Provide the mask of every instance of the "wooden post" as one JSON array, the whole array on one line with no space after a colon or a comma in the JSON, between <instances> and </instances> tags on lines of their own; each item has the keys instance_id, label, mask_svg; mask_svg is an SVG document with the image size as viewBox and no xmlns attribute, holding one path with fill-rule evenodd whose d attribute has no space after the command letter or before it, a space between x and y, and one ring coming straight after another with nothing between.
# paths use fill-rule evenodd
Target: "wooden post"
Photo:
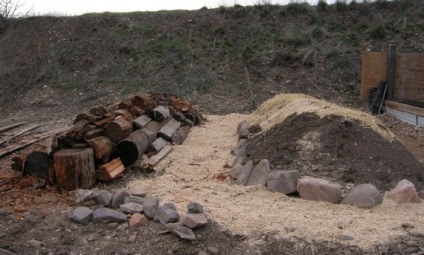
<instances>
[{"instance_id":1,"label":"wooden post","mask_svg":"<svg viewBox=\"0 0 424 255\"><path fill-rule=\"evenodd\" d=\"M250 80L248 70L246 66L245 68L245 72L247 80L248 86L252 101L253 108L256 109L256 104L252 88Z\"/></svg>"},{"instance_id":2,"label":"wooden post","mask_svg":"<svg viewBox=\"0 0 424 255\"><path fill-rule=\"evenodd\" d=\"M388 60L387 79L387 99L389 100L393 100L393 92L395 84L394 85L395 78L396 58L396 46L392 44L390 44L389 47L389 51L388 56L389 54Z\"/></svg>"},{"instance_id":3,"label":"wooden post","mask_svg":"<svg viewBox=\"0 0 424 255\"><path fill-rule=\"evenodd\" d=\"M64 149L60 150L54 154L54 170L56 178L56 183L61 187L66 190L72 190L80 188L87 189L95 184L95 167L94 163L93 150L90 148L82 148L80 149Z\"/></svg>"}]
</instances>

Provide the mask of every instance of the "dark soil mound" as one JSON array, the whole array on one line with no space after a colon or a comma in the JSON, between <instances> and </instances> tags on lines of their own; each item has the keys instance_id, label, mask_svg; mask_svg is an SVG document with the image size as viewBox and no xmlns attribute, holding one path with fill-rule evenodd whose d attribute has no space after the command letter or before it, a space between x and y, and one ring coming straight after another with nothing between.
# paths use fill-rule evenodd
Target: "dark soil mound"
<instances>
[{"instance_id":1,"label":"dark soil mound","mask_svg":"<svg viewBox=\"0 0 424 255\"><path fill-rule=\"evenodd\" d=\"M382 190L389 190L396 186L397 182L403 179L408 179L416 185L417 190L422 190L424 186L424 167L399 141L390 142L384 139L372 130L362 126L359 122L343 119L337 116L329 116L321 118L313 113L304 113L299 115L291 115L283 122L262 134L254 137L250 140L248 147L248 155L256 163L262 159L269 159L272 169L293 170L299 170L302 176L309 176L322 178L343 184L353 183L355 185L370 183Z\"/></svg>"}]
</instances>

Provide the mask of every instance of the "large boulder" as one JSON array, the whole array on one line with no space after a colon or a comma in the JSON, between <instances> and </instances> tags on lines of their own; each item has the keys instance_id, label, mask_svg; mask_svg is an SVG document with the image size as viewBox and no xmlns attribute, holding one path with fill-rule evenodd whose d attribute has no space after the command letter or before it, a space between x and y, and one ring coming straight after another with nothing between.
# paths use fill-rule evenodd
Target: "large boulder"
<instances>
[{"instance_id":1,"label":"large boulder","mask_svg":"<svg viewBox=\"0 0 424 255\"><path fill-rule=\"evenodd\" d=\"M395 188L391 190L386 194L386 198L387 198L394 201L399 204L404 203L421 203L421 200L419 196L413 183L408 180L404 179L404 180L400 181Z\"/></svg>"},{"instance_id":2,"label":"large boulder","mask_svg":"<svg viewBox=\"0 0 424 255\"><path fill-rule=\"evenodd\" d=\"M247 185L265 185L267 176L270 172L270 164L268 160L266 159L262 159L258 164L252 171L249 179L247 183Z\"/></svg>"},{"instance_id":3,"label":"large boulder","mask_svg":"<svg viewBox=\"0 0 424 255\"><path fill-rule=\"evenodd\" d=\"M383 198L381 192L374 186L370 184L362 184L353 188L342 201L341 204L347 204L356 206L362 208L371 208L379 204L383 201Z\"/></svg>"},{"instance_id":4,"label":"large boulder","mask_svg":"<svg viewBox=\"0 0 424 255\"><path fill-rule=\"evenodd\" d=\"M327 180L317 178L309 177L304 177L299 180L297 186L297 190L299 194L302 199L317 201L324 201L332 203L337 203L340 198L341 194L341 185L327 181Z\"/></svg>"},{"instance_id":5,"label":"large boulder","mask_svg":"<svg viewBox=\"0 0 424 255\"><path fill-rule=\"evenodd\" d=\"M300 172L298 171L289 171L275 170L268 174L266 181L266 185L271 191L275 192L279 192L285 194L289 194L293 193L297 191L297 183L300 177Z\"/></svg>"}]
</instances>

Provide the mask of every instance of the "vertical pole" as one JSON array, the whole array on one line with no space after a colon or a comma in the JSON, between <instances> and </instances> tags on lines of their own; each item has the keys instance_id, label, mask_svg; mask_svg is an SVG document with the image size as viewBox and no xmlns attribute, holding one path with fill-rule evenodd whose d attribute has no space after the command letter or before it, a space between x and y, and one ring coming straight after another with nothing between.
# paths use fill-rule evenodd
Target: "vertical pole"
<instances>
[{"instance_id":1,"label":"vertical pole","mask_svg":"<svg viewBox=\"0 0 424 255\"><path fill-rule=\"evenodd\" d=\"M393 100L393 92L395 84L394 85L395 77L396 57L396 45L392 44L390 44L389 47L388 58L387 77L387 99L389 100Z\"/></svg>"}]
</instances>

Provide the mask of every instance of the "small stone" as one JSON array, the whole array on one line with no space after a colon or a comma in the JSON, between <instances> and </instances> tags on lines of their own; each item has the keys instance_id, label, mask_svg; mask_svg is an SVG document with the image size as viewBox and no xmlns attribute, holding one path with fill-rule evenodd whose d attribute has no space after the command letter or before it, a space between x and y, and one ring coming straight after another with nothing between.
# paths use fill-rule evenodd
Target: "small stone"
<instances>
[{"instance_id":1,"label":"small stone","mask_svg":"<svg viewBox=\"0 0 424 255\"><path fill-rule=\"evenodd\" d=\"M164 226L166 226L170 232L179 237L186 240L192 240L192 241L196 240L196 238L192 230L189 228L180 224L181 223L168 223Z\"/></svg>"},{"instance_id":2,"label":"small stone","mask_svg":"<svg viewBox=\"0 0 424 255\"><path fill-rule=\"evenodd\" d=\"M271 191L275 192L279 192L285 194L289 194L293 193L297 191L297 187L296 186L298 181L300 177L300 172L298 171L287 171L275 170L268 174L268 175L266 179L266 185Z\"/></svg>"},{"instance_id":3,"label":"small stone","mask_svg":"<svg viewBox=\"0 0 424 255\"><path fill-rule=\"evenodd\" d=\"M131 188L129 191L129 192L131 196L140 197L144 197L142 198L146 197L147 193L146 191L141 189L135 188Z\"/></svg>"},{"instance_id":4,"label":"small stone","mask_svg":"<svg viewBox=\"0 0 424 255\"><path fill-rule=\"evenodd\" d=\"M341 186L338 184L329 182L329 181L322 179L310 177L304 177L299 180L297 185L297 189L299 194L302 199L317 201L326 201L332 203L337 203L340 198L341 194Z\"/></svg>"},{"instance_id":5,"label":"small stone","mask_svg":"<svg viewBox=\"0 0 424 255\"><path fill-rule=\"evenodd\" d=\"M127 221L127 219L126 215L120 212L107 208L97 208L97 209L93 211L93 216L92 220L97 223L110 223L114 222L118 223L122 223Z\"/></svg>"},{"instance_id":6,"label":"small stone","mask_svg":"<svg viewBox=\"0 0 424 255\"><path fill-rule=\"evenodd\" d=\"M120 205L120 210L124 212L130 214L139 213L143 212L143 206L139 204L131 202L129 203L128 203Z\"/></svg>"},{"instance_id":7,"label":"small stone","mask_svg":"<svg viewBox=\"0 0 424 255\"><path fill-rule=\"evenodd\" d=\"M248 129L246 128L241 128L238 133L240 141L242 139L249 139L250 137L250 133Z\"/></svg>"},{"instance_id":8,"label":"small stone","mask_svg":"<svg viewBox=\"0 0 424 255\"><path fill-rule=\"evenodd\" d=\"M86 202L92 200L93 196L93 192L90 190L82 189L78 189L75 191L76 199L76 203L78 204Z\"/></svg>"},{"instance_id":9,"label":"small stone","mask_svg":"<svg viewBox=\"0 0 424 255\"><path fill-rule=\"evenodd\" d=\"M125 190L119 190L114 193L112 197L111 207L114 208L119 208L120 205L124 204L125 198L126 197L130 196L130 194Z\"/></svg>"},{"instance_id":10,"label":"small stone","mask_svg":"<svg viewBox=\"0 0 424 255\"><path fill-rule=\"evenodd\" d=\"M419 196L413 183L408 180L404 179L397 184L397 186L386 194L386 198L390 199L399 204L404 203L421 203L421 200Z\"/></svg>"},{"instance_id":11,"label":"small stone","mask_svg":"<svg viewBox=\"0 0 424 255\"><path fill-rule=\"evenodd\" d=\"M181 224L186 226L192 229L201 227L205 226L208 222L205 214L203 213L189 213L184 215L183 215L181 220Z\"/></svg>"},{"instance_id":12,"label":"small stone","mask_svg":"<svg viewBox=\"0 0 424 255\"><path fill-rule=\"evenodd\" d=\"M168 223L173 223L178 221L179 219L180 218L178 213L177 213L175 205L171 203L165 203L165 204L159 207L156 212L154 216L154 219L158 221L164 225Z\"/></svg>"},{"instance_id":13,"label":"small stone","mask_svg":"<svg viewBox=\"0 0 424 255\"><path fill-rule=\"evenodd\" d=\"M216 247L207 247L208 252L210 252L212 254L219 254L219 249Z\"/></svg>"},{"instance_id":14,"label":"small stone","mask_svg":"<svg viewBox=\"0 0 424 255\"><path fill-rule=\"evenodd\" d=\"M130 242L135 242L137 238L137 235L135 234L133 235L131 235L128 240Z\"/></svg>"},{"instance_id":15,"label":"small stone","mask_svg":"<svg viewBox=\"0 0 424 255\"><path fill-rule=\"evenodd\" d=\"M100 189L96 187L96 188L91 189L92 195L93 193L93 198L97 196L101 191Z\"/></svg>"},{"instance_id":16,"label":"small stone","mask_svg":"<svg viewBox=\"0 0 424 255\"><path fill-rule=\"evenodd\" d=\"M267 176L270 172L270 164L268 160L266 159L262 159L258 164L252 171L248 182L247 185L265 185Z\"/></svg>"},{"instance_id":17,"label":"small stone","mask_svg":"<svg viewBox=\"0 0 424 255\"><path fill-rule=\"evenodd\" d=\"M134 213L129 220L129 228L139 227L147 224L147 218L143 215L139 213Z\"/></svg>"},{"instance_id":18,"label":"small stone","mask_svg":"<svg viewBox=\"0 0 424 255\"><path fill-rule=\"evenodd\" d=\"M362 208L371 208L377 205L382 203L383 199L381 193L376 187L371 184L360 184L362 185L355 186L347 195L341 202L341 204L347 204L356 206Z\"/></svg>"},{"instance_id":19,"label":"small stone","mask_svg":"<svg viewBox=\"0 0 424 255\"><path fill-rule=\"evenodd\" d=\"M158 208L159 203L159 199L157 198L152 197L150 198L146 198L143 204L143 208L144 214L145 216L151 219L154 218L155 213Z\"/></svg>"},{"instance_id":20,"label":"small stone","mask_svg":"<svg viewBox=\"0 0 424 255\"><path fill-rule=\"evenodd\" d=\"M100 205L106 206L110 206L112 199L112 194L110 192L106 191L100 191L94 198L97 204Z\"/></svg>"},{"instance_id":21,"label":"small stone","mask_svg":"<svg viewBox=\"0 0 424 255\"><path fill-rule=\"evenodd\" d=\"M70 220L73 222L81 224L86 224L91 220L93 212L92 210L86 207L78 207L68 215L69 220Z\"/></svg>"},{"instance_id":22,"label":"small stone","mask_svg":"<svg viewBox=\"0 0 424 255\"><path fill-rule=\"evenodd\" d=\"M204 210L202 205L196 202L191 202L187 205L188 213L204 213Z\"/></svg>"},{"instance_id":23,"label":"small stone","mask_svg":"<svg viewBox=\"0 0 424 255\"><path fill-rule=\"evenodd\" d=\"M125 203L129 203L131 202L136 203L142 205L143 205L146 198L134 196L128 196L130 197L125 197L124 202Z\"/></svg>"},{"instance_id":24,"label":"small stone","mask_svg":"<svg viewBox=\"0 0 424 255\"><path fill-rule=\"evenodd\" d=\"M346 235L343 234L338 238L342 241L350 241L354 239L353 237Z\"/></svg>"},{"instance_id":25,"label":"small stone","mask_svg":"<svg viewBox=\"0 0 424 255\"><path fill-rule=\"evenodd\" d=\"M29 244L34 248L38 250L39 249L40 249L46 245L43 242L33 239L29 241Z\"/></svg>"},{"instance_id":26,"label":"small stone","mask_svg":"<svg viewBox=\"0 0 424 255\"><path fill-rule=\"evenodd\" d=\"M245 186L248 182L252 171L253 169L253 161L251 160L249 160L246 165L242 166L239 171L238 176L235 182L238 184Z\"/></svg>"}]
</instances>

